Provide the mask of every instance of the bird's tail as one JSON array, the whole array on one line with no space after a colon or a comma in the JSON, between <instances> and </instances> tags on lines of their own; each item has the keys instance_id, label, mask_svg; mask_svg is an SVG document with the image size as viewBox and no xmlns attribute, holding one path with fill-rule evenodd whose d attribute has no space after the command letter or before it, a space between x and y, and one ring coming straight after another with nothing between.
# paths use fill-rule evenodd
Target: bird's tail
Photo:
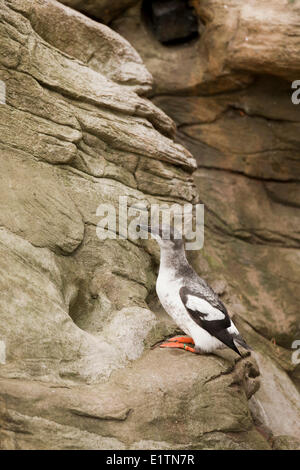
<instances>
[{"instance_id":1,"label":"bird's tail","mask_svg":"<svg viewBox=\"0 0 300 470\"><path fill-rule=\"evenodd\" d=\"M240 334L238 335L234 335L234 336L233 340L239 345L246 349L246 350L253 351L252 347L249 346L245 341Z\"/></svg>"}]
</instances>

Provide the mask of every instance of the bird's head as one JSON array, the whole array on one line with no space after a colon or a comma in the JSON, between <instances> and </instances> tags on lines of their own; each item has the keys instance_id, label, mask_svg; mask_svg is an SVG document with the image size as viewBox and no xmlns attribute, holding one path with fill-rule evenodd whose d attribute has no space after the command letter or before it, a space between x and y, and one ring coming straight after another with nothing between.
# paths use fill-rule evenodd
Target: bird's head
<instances>
[{"instance_id":1,"label":"bird's head","mask_svg":"<svg viewBox=\"0 0 300 470\"><path fill-rule=\"evenodd\" d=\"M175 228L171 227L167 227L144 225L139 225L140 230L143 230L151 233L152 238L156 240L161 248L167 249L178 250L182 248L184 243L181 235Z\"/></svg>"}]
</instances>

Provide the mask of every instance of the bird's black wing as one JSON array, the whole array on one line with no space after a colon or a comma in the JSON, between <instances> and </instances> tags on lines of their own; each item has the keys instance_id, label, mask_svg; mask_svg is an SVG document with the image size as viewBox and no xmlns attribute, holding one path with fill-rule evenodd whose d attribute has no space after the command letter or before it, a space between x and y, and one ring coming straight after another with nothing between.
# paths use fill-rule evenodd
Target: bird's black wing
<instances>
[{"instance_id":1,"label":"bird's black wing","mask_svg":"<svg viewBox=\"0 0 300 470\"><path fill-rule=\"evenodd\" d=\"M210 295L215 293L209 289L206 295L199 290L183 286L180 290L180 297L187 311L193 320L210 334L218 339L239 354L240 354L233 341L232 335L227 330L231 325L231 321L226 308L222 302L218 299L216 295L212 295L212 302L209 301Z\"/></svg>"}]
</instances>

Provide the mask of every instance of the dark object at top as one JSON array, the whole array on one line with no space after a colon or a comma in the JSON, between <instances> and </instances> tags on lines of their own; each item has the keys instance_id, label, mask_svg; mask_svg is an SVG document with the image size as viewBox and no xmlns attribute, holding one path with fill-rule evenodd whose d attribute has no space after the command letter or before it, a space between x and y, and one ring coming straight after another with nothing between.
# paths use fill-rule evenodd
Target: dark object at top
<instances>
[{"instance_id":1,"label":"dark object at top","mask_svg":"<svg viewBox=\"0 0 300 470\"><path fill-rule=\"evenodd\" d=\"M198 36L198 21L193 8L189 6L188 1L182 0L144 0L143 7L143 11L145 18L157 39L162 43L167 45L183 43L190 41Z\"/></svg>"}]
</instances>

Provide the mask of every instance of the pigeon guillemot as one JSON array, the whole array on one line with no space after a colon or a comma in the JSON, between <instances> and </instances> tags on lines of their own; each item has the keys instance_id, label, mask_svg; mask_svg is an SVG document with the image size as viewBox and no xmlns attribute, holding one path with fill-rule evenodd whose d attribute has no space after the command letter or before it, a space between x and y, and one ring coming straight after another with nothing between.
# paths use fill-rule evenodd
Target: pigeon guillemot
<instances>
[{"instance_id":1,"label":"pigeon guillemot","mask_svg":"<svg viewBox=\"0 0 300 470\"><path fill-rule=\"evenodd\" d=\"M152 237L156 239L160 247L160 266L156 286L157 294L162 305L175 322L189 337L175 336L159 346L164 348L168 347L184 349L196 353L209 353L227 346L241 356L236 344L240 345L246 349L251 350L239 333L229 316L226 308L212 288L201 278L197 274L187 261L184 248L184 243L173 228L169 229L140 225L141 229L150 232Z\"/></svg>"}]
</instances>

